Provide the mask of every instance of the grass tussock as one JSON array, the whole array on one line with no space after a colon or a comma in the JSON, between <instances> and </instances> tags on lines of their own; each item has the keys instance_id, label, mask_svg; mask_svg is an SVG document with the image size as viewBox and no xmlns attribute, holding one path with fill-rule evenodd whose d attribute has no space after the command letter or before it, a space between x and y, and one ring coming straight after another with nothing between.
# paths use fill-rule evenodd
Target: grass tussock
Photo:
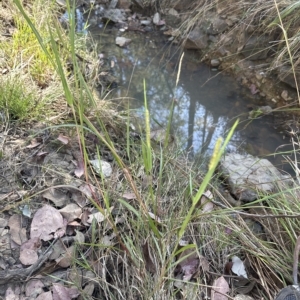
<instances>
[{"instance_id":1,"label":"grass tussock","mask_svg":"<svg viewBox=\"0 0 300 300\"><path fill-rule=\"evenodd\" d=\"M39 112L39 103L37 103L37 95L32 91L27 88L22 81L15 78L7 79L0 79L0 107L3 113L10 116L13 119L17 119L22 120L30 118L34 118Z\"/></svg>"},{"instance_id":2,"label":"grass tussock","mask_svg":"<svg viewBox=\"0 0 300 300\"><path fill-rule=\"evenodd\" d=\"M54 62L54 48L58 51L62 63L61 67L66 71L66 80L75 86L70 48L74 47L74 52L80 59L77 63L84 72L84 76L90 80L94 80L98 69L97 57L89 56L86 50L88 37L78 34L71 39L61 27L59 20L60 14L57 4L53 0L45 5L44 1L26 1L22 7L28 19L27 21L13 0L9 0L0 3L1 32L5 33L0 38L0 69L2 73L1 84L1 89L4 93L1 98L0 108L13 118L43 120L47 119L49 124L58 121L70 113L63 96L64 92ZM8 101L9 95L24 95L24 102L14 96ZM28 24L28 20L33 23L34 28Z\"/></svg>"},{"instance_id":3,"label":"grass tussock","mask_svg":"<svg viewBox=\"0 0 300 300\"><path fill-rule=\"evenodd\" d=\"M273 299L282 286L291 283L292 259L295 237L299 234L300 224L298 218L292 216L299 211L298 190L282 191L275 195L261 195L260 199L243 207L230 207L224 208L227 201L213 184L209 189L213 192L215 205L212 211L204 212L200 203L190 215L190 210L193 205L193 199L203 179L197 171L198 166L192 166L176 154L163 157L154 150L153 154L153 167L150 181L145 182L145 174L140 162L145 160L141 154L141 146L137 142L130 152L135 158L129 169L135 185L145 205L140 205L135 197L128 201L123 198L132 188L122 175L117 179L98 185L99 190L105 191L104 207L113 205L115 209L109 220L100 226L94 235L95 241L79 246L78 253L85 253L89 249L93 259L79 255L74 261L74 267L79 271L82 267L86 270L95 270L95 261L102 266L94 279L98 286L99 296L108 299L138 298L145 299L185 299L187 296L192 299L200 299L210 292L214 280L223 274L226 263L235 255L244 259L249 277L254 283L253 289L248 291L239 285L231 290L231 297L243 291L257 299ZM204 262L200 267L199 272L191 281L186 281L178 272L178 266L186 255L194 255L210 264L207 272ZM124 220L117 224L114 230L114 237L108 247L104 239L112 235L112 229L107 229L108 224L115 223L120 216ZM156 215L157 219L152 225L145 213L144 208ZM182 226L187 223L185 230L181 232Z\"/></svg>"},{"instance_id":4,"label":"grass tussock","mask_svg":"<svg viewBox=\"0 0 300 300\"><path fill-rule=\"evenodd\" d=\"M20 13L16 8L13 1L9 0L4 5L2 2L2 19L7 18L6 14L11 17L10 23L6 29L11 32L11 36L7 36L1 44L0 50L6 58L6 63L5 67L9 69L18 69L18 68L24 72L28 72L33 81L40 87L46 87L52 79L54 69L49 58L41 48L37 39L34 33ZM51 5L46 5L41 1L34 1L29 3L25 6L31 17L44 40L49 39L48 29L52 27L53 31L53 19L51 22L51 15L53 18L53 6L51 9ZM50 52L50 44L47 47ZM45 17L47 14L49 17Z\"/></svg>"}]
</instances>

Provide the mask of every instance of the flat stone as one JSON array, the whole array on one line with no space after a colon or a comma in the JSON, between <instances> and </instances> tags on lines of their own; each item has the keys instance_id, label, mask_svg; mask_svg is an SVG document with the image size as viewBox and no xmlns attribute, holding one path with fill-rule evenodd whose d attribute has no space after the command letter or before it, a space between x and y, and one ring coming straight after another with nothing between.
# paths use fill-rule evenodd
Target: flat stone
<instances>
[{"instance_id":1,"label":"flat stone","mask_svg":"<svg viewBox=\"0 0 300 300\"><path fill-rule=\"evenodd\" d=\"M90 162L92 165L95 171L100 175L106 177L110 177L112 173L112 169L111 165L107 162L102 160L94 159L96 160L90 160Z\"/></svg>"},{"instance_id":2,"label":"flat stone","mask_svg":"<svg viewBox=\"0 0 300 300\"><path fill-rule=\"evenodd\" d=\"M179 15L178 10L177 12L174 8L170 8L167 13L170 15L172 15L178 17Z\"/></svg>"},{"instance_id":3,"label":"flat stone","mask_svg":"<svg viewBox=\"0 0 300 300\"><path fill-rule=\"evenodd\" d=\"M261 193L273 193L279 191L280 188L285 188L288 186L292 185L293 181L291 176L282 174L270 161L249 155L245 155L234 153L230 153L225 155L224 159L221 160L220 165L220 171L222 175L226 180L230 187L231 193L236 196L237 199L247 202L255 201Z\"/></svg>"},{"instance_id":4,"label":"flat stone","mask_svg":"<svg viewBox=\"0 0 300 300\"><path fill-rule=\"evenodd\" d=\"M115 43L117 43L115 44L121 47L123 47L127 45L131 42L131 39L123 37L116 37Z\"/></svg>"},{"instance_id":5,"label":"flat stone","mask_svg":"<svg viewBox=\"0 0 300 300\"><path fill-rule=\"evenodd\" d=\"M200 29L202 28L197 27L190 32L184 46L187 49L204 49L207 47L208 43L208 36Z\"/></svg>"},{"instance_id":6,"label":"flat stone","mask_svg":"<svg viewBox=\"0 0 300 300\"><path fill-rule=\"evenodd\" d=\"M111 9L115 9L118 3L118 0L111 0L111 2L109 4L108 8Z\"/></svg>"},{"instance_id":7,"label":"flat stone","mask_svg":"<svg viewBox=\"0 0 300 300\"><path fill-rule=\"evenodd\" d=\"M228 25L225 20L217 16L213 18L212 25L214 33L215 34L222 33L228 29Z\"/></svg>"},{"instance_id":8,"label":"flat stone","mask_svg":"<svg viewBox=\"0 0 300 300\"><path fill-rule=\"evenodd\" d=\"M115 23L123 22L127 19L126 18L124 11L120 9L116 8L114 9L107 9L102 12L103 16L102 15L103 19L105 19L111 21Z\"/></svg>"}]
</instances>

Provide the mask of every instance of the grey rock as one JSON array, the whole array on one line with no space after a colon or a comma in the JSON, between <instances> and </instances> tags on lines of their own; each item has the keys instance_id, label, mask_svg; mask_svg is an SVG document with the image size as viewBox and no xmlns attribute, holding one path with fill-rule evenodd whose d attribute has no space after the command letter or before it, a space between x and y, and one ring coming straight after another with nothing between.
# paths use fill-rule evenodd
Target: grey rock
<instances>
[{"instance_id":1,"label":"grey rock","mask_svg":"<svg viewBox=\"0 0 300 300\"><path fill-rule=\"evenodd\" d=\"M142 25L147 26L151 24L151 20L145 19L146 20L141 20L140 23Z\"/></svg>"},{"instance_id":2,"label":"grey rock","mask_svg":"<svg viewBox=\"0 0 300 300\"><path fill-rule=\"evenodd\" d=\"M241 53L250 60L258 60L265 59L268 57L269 47L269 37L265 35L260 35L256 36L252 35L241 45L240 45L239 49L241 49Z\"/></svg>"},{"instance_id":3,"label":"grey rock","mask_svg":"<svg viewBox=\"0 0 300 300\"><path fill-rule=\"evenodd\" d=\"M212 67L218 67L220 64L220 60L218 59L212 59L210 63Z\"/></svg>"},{"instance_id":4,"label":"grey rock","mask_svg":"<svg viewBox=\"0 0 300 300\"><path fill-rule=\"evenodd\" d=\"M160 15L159 13L155 13L153 17L153 22L155 25L159 25L161 20Z\"/></svg>"},{"instance_id":5,"label":"grey rock","mask_svg":"<svg viewBox=\"0 0 300 300\"><path fill-rule=\"evenodd\" d=\"M294 75L292 71L292 68L287 66L283 66L279 68L277 72L278 72L278 76L279 80L287 84L291 87L296 88L296 85ZM300 75L296 73L296 80L297 78L298 88L300 85Z\"/></svg>"},{"instance_id":6,"label":"grey rock","mask_svg":"<svg viewBox=\"0 0 300 300\"><path fill-rule=\"evenodd\" d=\"M103 19L105 19L111 21L115 23L124 22L126 20L126 16L124 11L120 9L114 8L116 9L108 9L103 11Z\"/></svg>"},{"instance_id":7,"label":"grey rock","mask_svg":"<svg viewBox=\"0 0 300 300\"><path fill-rule=\"evenodd\" d=\"M223 19L217 16L216 16L212 19L211 24L210 34L217 34L222 33L228 29L228 25L226 21Z\"/></svg>"},{"instance_id":8,"label":"grey rock","mask_svg":"<svg viewBox=\"0 0 300 300\"><path fill-rule=\"evenodd\" d=\"M290 100L289 99L288 92L287 90L283 90L281 94L281 97L286 101Z\"/></svg>"},{"instance_id":9,"label":"grey rock","mask_svg":"<svg viewBox=\"0 0 300 300\"><path fill-rule=\"evenodd\" d=\"M250 202L256 200L259 196L260 193L265 193L276 192L282 188L292 185L293 181L291 175L283 175L278 169L274 167L272 163L266 159L262 159L249 155L245 155L234 153L229 153L220 161L220 171L222 175L227 181L230 187L231 192L236 196L236 198L246 202Z\"/></svg>"},{"instance_id":10,"label":"grey rock","mask_svg":"<svg viewBox=\"0 0 300 300\"><path fill-rule=\"evenodd\" d=\"M165 23L169 26L173 28L179 28L181 23L181 20L179 16L172 14L168 14L164 16Z\"/></svg>"},{"instance_id":11,"label":"grey rock","mask_svg":"<svg viewBox=\"0 0 300 300\"><path fill-rule=\"evenodd\" d=\"M208 43L208 36L198 27L194 28L189 34L184 46L187 49L204 49L207 47Z\"/></svg>"},{"instance_id":12,"label":"grey rock","mask_svg":"<svg viewBox=\"0 0 300 300\"><path fill-rule=\"evenodd\" d=\"M1 218L0 219L0 228L3 228L7 226L8 224L8 223L7 219Z\"/></svg>"},{"instance_id":13,"label":"grey rock","mask_svg":"<svg viewBox=\"0 0 300 300\"><path fill-rule=\"evenodd\" d=\"M111 1L108 7L110 9L115 9L118 3L118 0L111 0Z\"/></svg>"},{"instance_id":14,"label":"grey rock","mask_svg":"<svg viewBox=\"0 0 300 300\"><path fill-rule=\"evenodd\" d=\"M102 160L96 159L92 160L90 160L90 162L92 165L94 169L100 176L109 177L110 177L112 173L112 169L111 165L107 162Z\"/></svg>"},{"instance_id":15,"label":"grey rock","mask_svg":"<svg viewBox=\"0 0 300 300\"><path fill-rule=\"evenodd\" d=\"M115 41L118 46L123 47L127 45L131 42L131 39L123 37L116 37L116 40Z\"/></svg>"},{"instance_id":16,"label":"grey rock","mask_svg":"<svg viewBox=\"0 0 300 300\"><path fill-rule=\"evenodd\" d=\"M217 37L213 35L209 35L208 38L209 41L213 43L217 43L218 39Z\"/></svg>"},{"instance_id":17,"label":"grey rock","mask_svg":"<svg viewBox=\"0 0 300 300\"><path fill-rule=\"evenodd\" d=\"M170 8L167 13L170 15L172 15L178 17L179 15L178 10L177 12L174 8Z\"/></svg>"}]
</instances>

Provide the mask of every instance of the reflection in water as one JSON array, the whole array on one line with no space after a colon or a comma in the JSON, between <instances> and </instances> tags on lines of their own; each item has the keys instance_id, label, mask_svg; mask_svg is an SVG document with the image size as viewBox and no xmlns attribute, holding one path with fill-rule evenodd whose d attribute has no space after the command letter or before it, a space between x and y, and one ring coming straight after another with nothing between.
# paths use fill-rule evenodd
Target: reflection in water
<instances>
[{"instance_id":1,"label":"reflection in water","mask_svg":"<svg viewBox=\"0 0 300 300\"><path fill-rule=\"evenodd\" d=\"M272 116L268 116L249 122L248 117L248 106L257 104L245 96L249 92L244 90L230 76L218 75L205 65L196 62L186 53L184 58L183 65L178 86L175 89L176 75L174 69L178 59L174 62L166 57L167 50L161 36L154 33L150 36L140 33L126 33L126 37L130 37L132 41L125 50L114 45L115 35L120 33L115 32L102 37L100 49L107 49L106 54L108 58L115 61L115 72L121 85L116 92L115 97L129 97L131 102L131 108L141 109L143 105L143 78L146 78L148 103L152 120L163 126L167 124L172 99L176 99L176 105L173 120L173 130L185 149L194 154L211 152L218 137L225 137L236 117L240 116L241 124L229 144L228 150L248 153L262 157L275 152L277 147L284 143L281 136L272 126ZM282 157L278 156L267 157L280 168L282 168Z\"/></svg>"}]
</instances>

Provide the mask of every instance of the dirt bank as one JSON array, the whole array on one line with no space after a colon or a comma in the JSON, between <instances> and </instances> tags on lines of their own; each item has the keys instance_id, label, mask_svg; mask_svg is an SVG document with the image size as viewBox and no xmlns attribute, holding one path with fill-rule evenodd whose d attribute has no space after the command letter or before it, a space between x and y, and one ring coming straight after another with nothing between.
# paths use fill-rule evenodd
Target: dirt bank
<instances>
[{"instance_id":1,"label":"dirt bank","mask_svg":"<svg viewBox=\"0 0 300 300\"><path fill-rule=\"evenodd\" d=\"M262 4L259 0L248 3L241 1L223 1L219 0L211 1L196 1L192 3L188 0L172 2L164 1L161 7L161 18L166 21L167 28L165 32L173 42L182 45L184 49L198 51L199 55L199 61L204 61L221 72L229 72L243 85L249 88L249 93L266 105L276 108L296 105L300 102L297 90L299 83L300 74L297 66L299 58L298 48L295 44L298 22L295 15L297 10L292 8L293 3L278 1L277 8L272 1L266 1ZM288 38L286 41L284 32ZM293 22L288 24L289 19Z\"/></svg>"}]
</instances>

